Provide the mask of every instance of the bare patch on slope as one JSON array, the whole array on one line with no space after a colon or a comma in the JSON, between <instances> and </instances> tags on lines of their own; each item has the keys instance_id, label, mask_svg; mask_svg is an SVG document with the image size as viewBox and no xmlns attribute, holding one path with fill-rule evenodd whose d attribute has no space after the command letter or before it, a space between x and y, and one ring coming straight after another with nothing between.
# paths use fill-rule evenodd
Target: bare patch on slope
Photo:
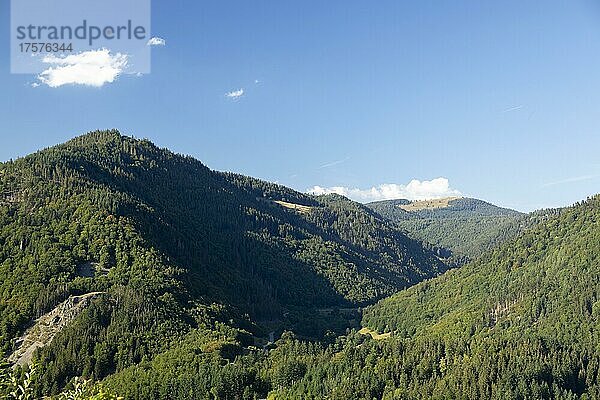
<instances>
[{"instance_id":1,"label":"bare patch on slope","mask_svg":"<svg viewBox=\"0 0 600 400\"><path fill-rule=\"evenodd\" d=\"M312 209L312 207L310 206L303 205L284 201L278 200L272 200L258 197L257 200L266 202L269 204L273 205L277 205L300 213L305 214L309 213Z\"/></svg>"},{"instance_id":2,"label":"bare patch on slope","mask_svg":"<svg viewBox=\"0 0 600 400\"><path fill-rule=\"evenodd\" d=\"M50 343L57 333L58 333L80 314L91 302L95 298L105 292L93 292L79 296L71 296L51 311L37 319L32 327L26 330L24 334L15 341L16 348L13 353L9 356L8 361L16 365L25 365L30 362L35 350L45 346Z\"/></svg>"},{"instance_id":3,"label":"bare patch on slope","mask_svg":"<svg viewBox=\"0 0 600 400\"><path fill-rule=\"evenodd\" d=\"M301 213L309 213L312 207L299 204L286 202L284 201L275 201L273 202L283 207L297 211Z\"/></svg>"},{"instance_id":4,"label":"bare patch on slope","mask_svg":"<svg viewBox=\"0 0 600 400\"><path fill-rule=\"evenodd\" d=\"M367 327L364 327L357 332L360 334L365 335L369 335L375 340L383 340L388 338L391 336L391 332L380 334L378 332L374 331Z\"/></svg>"},{"instance_id":5,"label":"bare patch on slope","mask_svg":"<svg viewBox=\"0 0 600 400\"><path fill-rule=\"evenodd\" d=\"M456 200L462 197L447 197L447 198L427 200L415 201L405 205L398 205L398 207L406 211L417 211L427 209L436 209L445 208L449 207L451 201Z\"/></svg>"}]
</instances>

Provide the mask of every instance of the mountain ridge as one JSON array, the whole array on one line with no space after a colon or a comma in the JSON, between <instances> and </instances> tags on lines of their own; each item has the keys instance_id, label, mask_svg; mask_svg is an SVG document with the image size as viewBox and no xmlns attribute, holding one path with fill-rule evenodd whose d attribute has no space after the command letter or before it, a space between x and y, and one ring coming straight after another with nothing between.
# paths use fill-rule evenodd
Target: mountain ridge
<instances>
[{"instance_id":1,"label":"mountain ridge","mask_svg":"<svg viewBox=\"0 0 600 400\"><path fill-rule=\"evenodd\" d=\"M84 375L98 380L164 352L171 344L197 331L226 330L239 352L267 329L292 328L309 337L320 337L329 329L345 330L345 316L315 318L317 308L361 307L422 280L442 273L449 268L437 255L417 241L410 239L370 209L340 196L311 197L288 188L238 174L213 171L195 159L158 148L150 142L123 136L117 131L96 131L22 158L0 165L0 256L3 261L0 265L0 338L3 351L11 350L12 340L37 316L44 314L69 297L106 291L33 356L35 360L54 366L43 370L39 393L57 393L74 376ZM98 274L82 273L82 265L91 263Z\"/></svg>"},{"instance_id":2,"label":"mountain ridge","mask_svg":"<svg viewBox=\"0 0 600 400\"><path fill-rule=\"evenodd\" d=\"M530 225L527 215L514 210L496 206L491 203L477 199L465 197L449 197L441 199L412 202L405 199L374 202L367 205L414 238L451 251L460 264L478 257L487 251L492 249L506 240L514 237L523 229Z\"/></svg>"},{"instance_id":3,"label":"mountain ridge","mask_svg":"<svg viewBox=\"0 0 600 400\"><path fill-rule=\"evenodd\" d=\"M450 269L452 259L439 257L442 249L405 235L398 224L385 218L370 205L359 204L339 195L311 196L274 184L237 174L214 171L198 161L112 131L97 131L0 166L0 334L3 352L16 349L14 341L35 317L44 327L34 325L22 338L25 345L12 359L32 355L36 373L34 389L37 396L57 394L80 377L94 380L114 393L133 399L318 398L345 399L542 398L588 399L600 397L600 354L597 349L600 314L600 237L600 196L565 209L539 211L525 216L475 199L448 199L448 206L406 211L388 202L397 213L423 219L474 222L508 217L522 225L461 268Z\"/></svg>"}]
</instances>

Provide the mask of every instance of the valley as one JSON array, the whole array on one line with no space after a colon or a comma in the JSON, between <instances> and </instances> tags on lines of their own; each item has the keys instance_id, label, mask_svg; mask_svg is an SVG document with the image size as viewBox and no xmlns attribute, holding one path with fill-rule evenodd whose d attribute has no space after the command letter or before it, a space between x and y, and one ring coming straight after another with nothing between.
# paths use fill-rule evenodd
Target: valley
<instances>
[{"instance_id":1,"label":"valley","mask_svg":"<svg viewBox=\"0 0 600 400\"><path fill-rule=\"evenodd\" d=\"M310 196L279 185L236 174L213 171L195 159L158 148L150 142L121 135L118 131L97 131L0 166L0 193L11 193L0 205L0 344L7 357L2 376L21 376L32 367L31 384L36 397L66 394L80 378L91 380L93 387L129 399L290 399L571 398L600 397L597 313L600 252L599 197L565 208L524 214L475 199L454 197L427 201L392 200L364 205L338 195Z\"/></svg>"}]
</instances>

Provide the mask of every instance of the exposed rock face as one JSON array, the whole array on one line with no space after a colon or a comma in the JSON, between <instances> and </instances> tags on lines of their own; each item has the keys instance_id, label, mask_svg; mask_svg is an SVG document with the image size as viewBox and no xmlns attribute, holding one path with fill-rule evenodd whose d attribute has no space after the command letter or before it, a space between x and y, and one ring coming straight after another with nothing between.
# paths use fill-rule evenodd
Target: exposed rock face
<instances>
[{"instance_id":1,"label":"exposed rock face","mask_svg":"<svg viewBox=\"0 0 600 400\"><path fill-rule=\"evenodd\" d=\"M25 365L30 362L35 350L50 343L56 334L59 332L80 314L90 303L95 298L105 292L94 292L79 296L71 296L66 300L58 305L51 311L37 319L32 327L26 330L24 334L15 341L15 351L9 356L8 360L15 365Z\"/></svg>"},{"instance_id":2,"label":"exposed rock face","mask_svg":"<svg viewBox=\"0 0 600 400\"><path fill-rule=\"evenodd\" d=\"M76 272L77 276L84 277L93 277L101 275L108 275L109 269L101 267L98 263L91 262L87 262L77 266Z\"/></svg>"}]
</instances>

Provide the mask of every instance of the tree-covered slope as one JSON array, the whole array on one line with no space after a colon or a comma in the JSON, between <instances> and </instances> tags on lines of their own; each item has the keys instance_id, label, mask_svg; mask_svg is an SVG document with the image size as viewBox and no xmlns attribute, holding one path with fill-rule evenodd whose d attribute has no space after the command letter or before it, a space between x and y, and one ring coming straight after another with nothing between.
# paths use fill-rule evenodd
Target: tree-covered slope
<instances>
[{"instance_id":1,"label":"tree-covered slope","mask_svg":"<svg viewBox=\"0 0 600 400\"><path fill-rule=\"evenodd\" d=\"M495 326L509 316L510 325L524 326L549 322L550 317L564 317L572 313L571 320L594 321L587 318L595 302L598 278L600 274L600 197L597 196L583 203L554 212L554 218L549 216L515 239L460 269L452 271L383 300L369 309L364 318L368 325L382 329L383 320L390 330L406 332L409 336L425 327L431 328L438 327L451 317L461 317L454 321L463 320L466 315L470 315L469 321L480 319L481 326ZM427 306L427 311L423 313L422 305ZM472 310L474 317L466 310Z\"/></svg>"},{"instance_id":2,"label":"tree-covered slope","mask_svg":"<svg viewBox=\"0 0 600 400\"><path fill-rule=\"evenodd\" d=\"M353 331L325 347L308 346L298 341L279 341L277 350L259 364L258 370L271 380L271 399L474 399L600 399L600 196L564 210L542 213L538 224L485 256L463 267L409 288L367 309L362 323L373 331L391 335L376 335L379 341ZM277 370L287 367L287 380L277 381Z\"/></svg>"},{"instance_id":3,"label":"tree-covered slope","mask_svg":"<svg viewBox=\"0 0 600 400\"><path fill-rule=\"evenodd\" d=\"M243 336L258 329L251 321L278 319L292 311L314 308L364 305L446 270L446 266L430 251L404 235L373 211L339 196L310 197L281 186L238 175L212 171L196 160L160 149L147 141L124 137L115 131L94 132L17 160L0 164L0 330L2 350L11 352L15 338L35 318L47 312L70 295L101 292L91 305L33 358L42 361L40 392L56 392L72 377L78 375L99 379L167 350L175 342L197 329L204 338L222 330L239 346L249 341Z\"/></svg>"},{"instance_id":4,"label":"tree-covered slope","mask_svg":"<svg viewBox=\"0 0 600 400\"><path fill-rule=\"evenodd\" d=\"M469 198L450 198L434 201L410 202L406 200L390 200L371 203L366 205L396 224L415 238L452 251L455 256L462 257L475 258L507 240L516 236L528 222L525 215L513 210L502 208L480 200Z\"/></svg>"},{"instance_id":5,"label":"tree-covered slope","mask_svg":"<svg viewBox=\"0 0 600 400\"><path fill-rule=\"evenodd\" d=\"M301 307L318 309L328 321L393 289L430 277L445 268L433 254L397 231L377 213L339 196L310 197L279 186L241 176L214 172L195 161L113 132L97 132L0 167L2 187L0 248L2 252L0 305L5 349L30 320L71 295L96 292L85 310L76 316L33 358L37 365L33 386L37 395L57 393L76 376L98 380L108 389L128 399L379 399L600 399L600 196L567 209L534 214L537 224L466 266L412 286L366 309L362 323L369 330L390 335L363 335L352 329L342 336L326 335L320 342L301 340L286 332L277 342L267 344L257 320L296 313ZM7 368L0 364L0 393L4 388Z\"/></svg>"},{"instance_id":6,"label":"tree-covered slope","mask_svg":"<svg viewBox=\"0 0 600 400\"><path fill-rule=\"evenodd\" d=\"M327 344L306 343L285 335L268 354L239 357L222 369L213 386L206 385L209 366L201 364L194 368L193 348L186 345L186 349L131 368L108 379L107 384L118 392L135 398L137 393L144 393L143 398L168 398L169 387L186 399L189 388L203 387L197 393L217 393L216 398L237 398L267 397L271 399L382 399L598 399L600 393L600 196L581 204L559 211L542 213L541 222L515 239L470 264L409 288L366 309L362 324L374 331L392 333L374 338L353 331Z\"/></svg>"},{"instance_id":7,"label":"tree-covered slope","mask_svg":"<svg viewBox=\"0 0 600 400\"><path fill-rule=\"evenodd\" d=\"M417 397L464 398L598 398L600 391L600 196L564 210L557 216L539 224L495 251L468 265L403 291L375 305L364 314L363 324L381 332L392 332L393 340L389 345L401 350L397 358L405 372L411 363L406 358L417 360L425 369L421 371L422 386ZM407 376L409 386L419 384L419 374L412 373Z\"/></svg>"}]
</instances>

